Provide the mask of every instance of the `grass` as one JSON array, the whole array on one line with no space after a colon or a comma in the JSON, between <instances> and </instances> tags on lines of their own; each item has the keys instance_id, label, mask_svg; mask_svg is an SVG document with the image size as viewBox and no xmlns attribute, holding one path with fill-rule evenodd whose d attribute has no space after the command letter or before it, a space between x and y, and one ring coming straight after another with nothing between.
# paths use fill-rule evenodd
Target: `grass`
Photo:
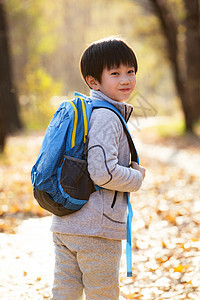
<instances>
[{"instance_id":1,"label":"grass","mask_svg":"<svg viewBox=\"0 0 200 300\"><path fill-rule=\"evenodd\" d=\"M155 129L156 129L157 134L162 138L168 138L176 136L184 136L185 134L185 127L184 120L179 118L172 118L170 122L167 124L165 124L157 125Z\"/></svg>"}]
</instances>

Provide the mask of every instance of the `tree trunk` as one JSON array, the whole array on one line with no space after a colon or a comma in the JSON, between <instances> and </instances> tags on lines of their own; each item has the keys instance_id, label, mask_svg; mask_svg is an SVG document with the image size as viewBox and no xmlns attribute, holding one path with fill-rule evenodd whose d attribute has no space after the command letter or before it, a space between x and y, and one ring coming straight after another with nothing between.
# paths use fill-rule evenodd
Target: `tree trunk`
<instances>
[{"instance_id":1,"label":"tree trunk","mask_svg":"<svg viewBox=\"0 0 200 300\"><path fill-rule=\"evenodd\" d=\"M3 150L5 143L5 139L8 133L16 129L22 127L19 119L18 110L16 91L12 83L12 77L10 61L10 57L8 40L8 36L6 20L6 14L4 5L2 0L0 0L0 67L1 65L0 72L0 151L4 151Z\"/></svg>"},{"instance_id":2,"label":"tree trunk","mask_svg":"<svg viewBox=\"0 0 200 300\"><path fill-rule=\"evenodd\" d=\"M178 95L179 95L184 113L186 130L193 132L195 123L200 116L199 89L200 70L199 65L200 60L199 35L199 7L198 0L184 0L187 14L185 23L186 29L186 39L185 43L186 53L183 60L179 60L180 51L178 41L178 21L175 17L166 0L150 0L156 14L160 21L163 32L166 38L168 51L169 55L169 59L171 62L174 76L174 80ZM184 65L187 67L185 71Z\"/></svg>"},{"instance_id":3,"label":"tree trunk","mask_svg":"<svg viewBox=\"0 0 200 300\"><path fill-rule=\"evenodd\" d=\"M187 96L187 101L190 108L188 112L188 120L187 125L190 124L189 128L187 127L188 130L191 130L192 123L196 122L200 116L200 47L199 14L199 4L198 0L191 0L193 1L184 0L186 11L187 13L185 21L186 31L186 54L187 76L186 88Z\"/></svg>"}]
</instances>

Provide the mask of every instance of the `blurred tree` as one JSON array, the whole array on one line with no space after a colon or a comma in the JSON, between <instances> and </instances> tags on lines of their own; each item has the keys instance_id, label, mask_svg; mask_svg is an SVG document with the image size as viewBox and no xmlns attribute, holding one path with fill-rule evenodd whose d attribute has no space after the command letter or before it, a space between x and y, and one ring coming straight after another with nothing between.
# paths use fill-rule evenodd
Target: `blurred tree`
<instances>
[{"instance_id":1,"label":"blurred tree","mask_svg":"<svg viewBox=\"0 0 200 300\"><path fill-rule=\"evenodd\" d=\"M56 18L55 15L59 15L60 3L50 2L47 0L37 0L33 1L19 0L10 0L5 2L8 19L8 24L9 28L13 63L14 78L18 88L19 102L21 106L21 118L27 129L32 129L45 128L49 122L49 120L55 110L51 103L51 96L62 94L62 80L56 76L54 66L57 60L56 51L59 45L60 18Z\"/></svg>"},{"instance_id":2,"label":"blurred tree","mask_svg":"<svg viewBox=\"0 0 200 300\"><path fill-rule=\"evenodd\" d=\"M167 42L168 57L171 63L174 76L174 80L177 92L180 98L185 119L185 127L187 131L193 132L195 123L200 117L200 85L199 87L200 79L200 33L199 29L200 15L199 0L167 0L169 1L161 0L148 0L139 2L146 6L145 7L154 12L160 21L160 23L162 30Z\"/></svg>"},{"instance_id":3,"label":"blurred tree","mask_svg":"<svg viewBox=\"0 0 200 300\"><path fill-rule=\"evenodd\" d=\"M17 102L16 91L12 83L12 77L10 57L9 49L8 36L7 24L6 19L6 13L4 5L2 0L0 0L0 67L1 65L0 72L0 152L3 151L7 134L17 128L21 128L21 125L18 114L18 107Z\"/></svg>"},{"instance_id":4,"label":"blurred tree","mask_svg":"<svg viewBox=\"0 0 200 300\"><path fill-rule=\"evenodd\" d=\"M147 10L129 0L122 1L118 0L97 0L92 2L88 0L62 0L58 1L38 0L31 1L23 0L10 0L5 2L7 14L10 46L13 62L12 64L14 79L18 91L21 117L27 129L32 130L46 127L48 121L63 98L54 96L64 95L68 98L73 97L73 91L77 90L84 93L88 93L88 88L81 79L79 68L79 57L86 46L95 40L112 35L118 35L127 40L133 48L137 55L139 63L138 81L137 88L161 113L173 113L177 104L169 64L164 55L159 55L165 47L165 41L160 29L158 18ZM134 96L130 100L134 106ZM163 68L157 68L160 64Z\"/></svg>"}]
</instances>

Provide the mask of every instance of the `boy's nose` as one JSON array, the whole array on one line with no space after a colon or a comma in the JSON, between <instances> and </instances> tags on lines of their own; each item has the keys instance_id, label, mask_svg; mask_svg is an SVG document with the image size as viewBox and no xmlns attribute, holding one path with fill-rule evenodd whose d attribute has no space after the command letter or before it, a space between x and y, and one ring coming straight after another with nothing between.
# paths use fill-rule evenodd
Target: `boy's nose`
<instances>
[{"instance_id":1,"label":"boy's nose","mask_svg":"<svg viewBox=\"0 0 200 300\"><path fill-rule=\"evenodd\" d=\"M128 76L125 75L121 77L120 83L123 84L128 84L130 81L128 77Z\"/></svg>"}]
</instances>

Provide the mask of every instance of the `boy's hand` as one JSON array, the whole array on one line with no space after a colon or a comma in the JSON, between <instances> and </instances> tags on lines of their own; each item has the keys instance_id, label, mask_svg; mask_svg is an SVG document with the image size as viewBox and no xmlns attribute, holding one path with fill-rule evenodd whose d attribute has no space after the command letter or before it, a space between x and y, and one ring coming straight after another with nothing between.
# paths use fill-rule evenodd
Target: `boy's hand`
<instances>
[{"instance_id":1,"label":"boy's hand","mask_svg":"<svg viewBox=\"0 0 200 300\"><path fill-rule=\"evenodd\" d=\"M140 171L140 172L142 175L144 181L146 170L146 169L137 164L139 163L136 162L131 162L131 168L135 169L139 171Z\"/></svg>"}]
</instances>

